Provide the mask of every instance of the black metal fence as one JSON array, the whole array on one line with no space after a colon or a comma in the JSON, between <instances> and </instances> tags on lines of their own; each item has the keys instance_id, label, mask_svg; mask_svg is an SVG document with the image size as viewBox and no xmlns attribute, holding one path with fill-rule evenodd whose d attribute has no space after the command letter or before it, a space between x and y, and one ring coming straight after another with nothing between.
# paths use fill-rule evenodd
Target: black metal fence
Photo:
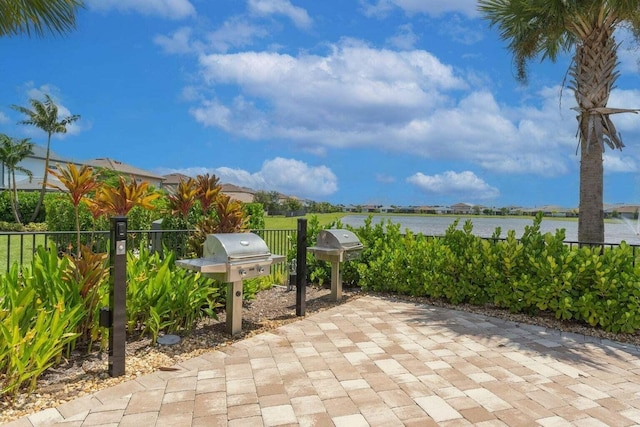
<instances>
[{"instance_id":1,"label":"black metal fence","mask_svg":"<svg viewBox=\"0 0 640 427\"><path fill-rule=\"evenodd\" d=\"M30 264L38 247L52 248L61 254L74 252L77 245L77 232L0 232L0 272L3 267L7 272L15 262L21 265ZM141 245L155 251L171 250L175 252L178 258L188 257L189 251L187 242L192 230L128 230L127 249L134 251L140 249ZM282 255L287 255L296 239L296 230L255 230L254 233L258 234L266 242L272 253ZM81 244L90 246L94 252L108 252L110 231L96 231L92 232L82 231L80 235ZM284 263L273 265L272 274L278 272L286 275L288 271L287 265Z\"/></svg>"},{"instance_id":2,"label":"black metal fence","mask_svg":"<svg viewBox=\"0 0 640 427\"><path fill-rule=\"evenodd\" d=\"M73 251L76 245L77 237L77 232L0 232L0 271L4 267L7 272L14 263L21 265L30 263L37 248L41 246L48 248L52 247L61 254ZM168 250L175 251L178 258L183 258L188 256L189 249L187 243L191 230L128 230L127 249L136 250L142 245L156 251ZM296 241L297 229L273 229L271 230L254 230L266 243L272 253L287 256L292 249ZM85 245L90 244L92 249L97 252L106 252L109 246L109 231L88 232L84 231L80 233L81 243ZM564 242L572 248L583 246L600 247L603 252L608 249L612 249L620 245L615 243L583 243L571 241ZM288 274L288 266L285 262L272 267L272 274L283 274L286 278ZM634 261L640 254L640 245L631 245Z\"/></svg>"}]
</instances>

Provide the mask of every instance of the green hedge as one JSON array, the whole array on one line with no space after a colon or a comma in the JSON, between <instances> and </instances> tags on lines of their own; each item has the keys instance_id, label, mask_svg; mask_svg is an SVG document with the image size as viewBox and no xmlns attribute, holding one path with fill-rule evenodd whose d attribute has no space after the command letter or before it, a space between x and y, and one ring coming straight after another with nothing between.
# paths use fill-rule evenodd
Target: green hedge
<instances>
[{"instance_id":1,"label":"green hedge","mask_svg":"<svg viewBox=\"0 0 640 427\"><path fill-rule=\"evenodd\" d=\"M23 223L30 222L32 216L38 201L39 195L39 191L18 191L18 196L20 215ZM8 222L12 223L15 222L15 217L11 208L9 191L5 190L5 191L0 192L0 221ZM44 222L45 218L45 210L42 208L35 222ZM46 208L47 197L52 194L46 194L44 203Z\"/></svg>"},{"instance_id":2,"label":"green hedge","mask_svg":"<svg viewBox=\"0 0 640 427\"><path fill-rule=\"evenodd\" d=\"M558 319L572 319L600 327L608 331L633 333L640 328L640 265L634 257L631 247L625 243L613 248L589 247L571 248L564 243L564 230L559 230L554 234L540 232L540 215L527 227L521 239L516 239L514 231L509 231L505 239L499 239L501 230L497 229L492 240L472 235L472 223L468 220L460 230L457 222L451 225L444 236L435 238L409 232L400 233L399 226L391 223L372 226L370 222L356 231L367 247L361 260L349 263L357 270L356 281L365 289L444 299L452 303L490 304L516 312L538 313L544 311L553 313Z\"/></svg>"}]
</instances>

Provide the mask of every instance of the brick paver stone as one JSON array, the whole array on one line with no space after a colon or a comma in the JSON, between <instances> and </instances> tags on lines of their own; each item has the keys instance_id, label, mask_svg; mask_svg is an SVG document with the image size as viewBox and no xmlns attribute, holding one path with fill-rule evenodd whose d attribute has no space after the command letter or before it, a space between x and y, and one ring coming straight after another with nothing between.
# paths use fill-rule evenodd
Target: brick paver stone
<instances>
[{"instance_id":1,"label":"brick paver stone","mask_svg":"<svg viewBox=\"0 0 640 427\"><path fill-rule=\"evenodd\" d=\"M469 313L369 296L363 297L180 363L170 372L158 371L10 423L7 427L79 426L242 426L275 426L318 425L354 427L363 426L496 426L500 425L587 426L640 424L640 351L632 346Z\"/></svg>"}]
</instances>

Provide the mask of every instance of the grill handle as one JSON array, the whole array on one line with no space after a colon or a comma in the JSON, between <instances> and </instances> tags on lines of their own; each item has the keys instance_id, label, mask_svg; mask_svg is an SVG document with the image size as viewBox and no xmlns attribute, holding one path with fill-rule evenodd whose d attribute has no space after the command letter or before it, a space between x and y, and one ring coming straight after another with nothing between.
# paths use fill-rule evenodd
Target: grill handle
<instances>
[{"instance_id":1,"label":"grill handle","mask_svg":"<svg viewBox=\"0 0 640 427\"><path fill-rule=\"evenodd\" d=\"M228 256L228 261L231 262L237 261L241 261L260 260L267 259L272 255L270 252L266 253L255 255L242 255Z\"/></svg>"}]
</instances>

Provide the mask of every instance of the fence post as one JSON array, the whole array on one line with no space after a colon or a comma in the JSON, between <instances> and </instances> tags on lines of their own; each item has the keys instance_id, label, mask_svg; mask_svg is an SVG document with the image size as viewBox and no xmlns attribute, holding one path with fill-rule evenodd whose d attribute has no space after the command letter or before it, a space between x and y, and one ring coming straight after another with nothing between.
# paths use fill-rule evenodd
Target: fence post
<instances>
[{"instance_id":1,"label":"fence post","mask_svg":"<svg viewBox=\"0 0 640 427\"><path fill-rule=\"evenodd\" d=\"M306 257L307 247L306 243L307 239L307 219L302 218L298 219L297 234L297 247L296 270L296 316L304 316L306 308Z\"/></svg>"},{"instance_id":2,"label":"fence post","mask_svg":"<svg viewBox=\"0 0 640 427\"><path fill-rule=\"evenodd\" d=\"M126 317L126 249L127 227L127 218L119 216L111 218L110 249L110 272L109 305L110 316L109 341L109 353L108 372L111 377L121 376L125 374Z\"/></svg>"}]
</instances>

